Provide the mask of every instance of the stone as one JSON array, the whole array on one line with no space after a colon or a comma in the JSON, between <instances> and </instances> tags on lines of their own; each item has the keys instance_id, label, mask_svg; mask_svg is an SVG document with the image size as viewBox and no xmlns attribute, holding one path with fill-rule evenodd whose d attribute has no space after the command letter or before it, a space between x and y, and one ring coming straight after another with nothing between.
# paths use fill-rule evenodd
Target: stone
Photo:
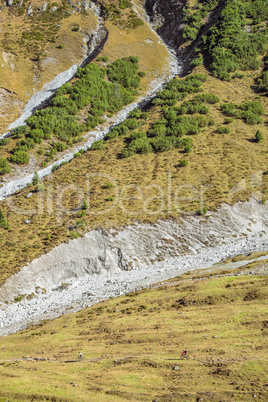
<instances>
[{"instance_id":1,"label":"stone","mask_svg":"<svg viewBox=\"0 0 268 402\"><path fill-rule=\"evenodd\" d=\"M48 3L45 3L42 7L42 11L46 11L47 9Z\"/></svg>"},{"instance_id":2,"label":"stone","mask_svg":"<svg viewBox=\"0 0 268 402\"><path fill-rule=\"evenodd\" d=\"M55 6L50 9L50 10L52 13L56 11L57 11L57 6Z\"/></svg>"},{"instance_id":3,"label":"stone","mask_svg":"<svg viewBox=\"0 0 268 402\"><path fill-rule=\"evenodd\" d=\"M28 224L32 221L29 219L24 221L26 225L27 224Z\"/></svg>"},{"instance_id":4,"label":"stone","mask_svg":"<svg viewBox=\"0 0 268 402\"><path fill-rule=\"evenodd\" d=\"M34 194L31 192L27 194L26 197L29 198Z\"/></svg>"},{"instance_id":5,"label":"stone","mask_svg":"<svg viewBox=\"0 0 268 402\"><path fill-rule=\"evenodd\" d=\"M34 15L33 14L33 10L31 6L32 5L30 5L27 11L27 15L30 16Z\"/></svg>"},{"instance_id":6,"label":"stone","mask_svg":"<svg viewBox=\"0 0 268 402\"><path fill-rule=\"evenodd\" d=\"M12 6L12 5L14 1L15 0L6 0L7 7L8 6Z\"/></svg>"},{"instance_id":7,"label":"stone","mask_svg":"<svg viewBox=\"0 0 268 402\"><path fill-rule=\"evenodd\" d=\"M174 366L173 370L179 370L179 366Z\"/></svg>"},{"instance_id":8,"label":"stone","mask_svg":"<svg viewBox=\"0 0 268 402\"><path fill-rule=\"evenodd\" d=\"M88 0L84 1L83 6L83 7L86 12L90 10L91 6L90 8L90 2Z\"/></svg>"}]
</instances>

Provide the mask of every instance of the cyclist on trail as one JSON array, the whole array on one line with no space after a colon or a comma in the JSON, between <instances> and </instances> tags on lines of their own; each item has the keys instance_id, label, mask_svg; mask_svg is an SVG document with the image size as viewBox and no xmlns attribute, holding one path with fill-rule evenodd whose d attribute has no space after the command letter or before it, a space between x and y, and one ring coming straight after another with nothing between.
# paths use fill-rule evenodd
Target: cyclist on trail
<instances>
[{"instance_id":1,"label":"cyclist on trail","mask_svg":"<svg viewBox=\"0 0 268 402\"><path fill-rule=\"evenodd\" d=\"M187 353L188 352L184 349L182 353L182 356L186 358L188 357Z\"/></svg>"},{"instance_id":2,"label":"cyclist on trail","mask_svg":"<svg viewBox=\"0 0 268 402\"><path fill-rule=\"evenodd\" d=\"M83 356L81 352L79 350L78 355L78 360L82 360L83 358Z\"/></svg>"}]
</instances>

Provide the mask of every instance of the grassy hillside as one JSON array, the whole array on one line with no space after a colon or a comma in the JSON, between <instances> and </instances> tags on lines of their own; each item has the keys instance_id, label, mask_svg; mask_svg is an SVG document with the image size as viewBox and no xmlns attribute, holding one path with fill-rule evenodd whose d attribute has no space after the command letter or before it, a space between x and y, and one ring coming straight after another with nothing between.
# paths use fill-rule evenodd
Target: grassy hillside
<instances>
[{"instance_id":1,"label":"grassy hillside","mask_svg":"<svg viewBox=\"0 0 268 402\"><path fill-rule=\"evenodd\" d=\"M3 6L6 1L0 0L2 28L0 34L0 62L1 66L0 85L0 102L1 106L0 117L0 132L4 133L10 123L14 121L20 115L27 100L46 83L52 80L56 75L81 62L83 57L86 53L86 44L97 27L97 18L90 8L86 12L79 1L73 1L73 9L67 1L61 0L53 3L47 3L47 9L42 9L47 2L30 0L26 1L20 7L20 2L15 1L11 7ZM141 67L148 73L147 84L159 73L166 73L168 69L166 62L168 53L162 44L158 44L158 37L140 20L131 7L119 8L119 1L115 1L118 13L106 13L104 8L105 2L98 2L98 6L103 8L103 17L106 22L105 26L109 33L108 43L103 50L103 56L108 55L111 62L124 56L139 55L141 60ZM27 15L30 5L33 11L33 15ZM144 83L143 91L149 87ZM105 1L107 5L114 2ZM129 22L122 25L121 21ZM134 21L140 21L139 25Z\"/></svg>"},{"instance_id":2,"label":"grassy hillside","mask_svg":"<svg viewBox=\"0 0 268 402\"><path fill-rule=\"evenodd\" d=\"M238 401L267 400L267 390L268 374L266 341L267 335L267 260L260 265L251 262L251 266L230 271L226 270L198 271L186 274L148 289L134 292L99 304L79 313L67 315L52 321L47 321L10 336L0 339L0 371L1 381L0 400L14 400L93 401L124 401L194 401L202 399L208 401ZM184 348L188 349L189 359L181 359L181 353ZM76 362L79 350L84 354L84 361Z\"/></svg>"},{"instance_id":3,"label":"grassy hillside","mask_svg":"<svg viewBox=\"0 0 268 402\"><path fill-rule=\"evenodd\" d=\"M83 13L76 12L72 14L72 8L64 1L57 1L57 9L53 13L49 5L46 11L40 11L46 1L24 1L23 7L19 7L20 2L14 2L12 7L5 6L1 12L0 53L1 72L0 85L5 94L1 100L2 107L1 114L0 132L4 133L10 123L16 119L21 113L25 102L46 83L53 79L59 73L80 62L85 53L83 48L85 35L89 35L97 28L97 19L93 12ZM31 5L34 14L29 16L27 12ZM79 27L79 31L72 31L75 26ZM1 6L6 2L2 0Z\"/></svg>"},{"instance_id":4,"label":"grassy hillside","mask_svg":"<svg viewBox=\"0 0 268 402\"><path fill-rule=\"evenodd\" d=\"M202 127L199 133L181 137L193 139L193 145L190 152L180 148L174 148L168 151L136 154L128 158L121 158L122 150L129 146L131 133L139 131L146 132L156 119L161 119L164 113L158 104L145 109L149 116L147 120L137 119L138 128L116 138L107 140L102 150L90 150L83 154L79 154L68 164L55 171L51 176L37 185L28 187L13 197L1 202L1 207L10 225L9 229L1 228L1 282L29 261L64 241L81 236L85 232L95 228L119 227L137 221L153 221L169 218L180 219L186 213L194 213L205 208L216 209L223 201L232 204L239 200L245 200L252 196L261 202L267 199L268 189L267 160L267 123L268 99L253 92L251 88L258 73L249 74L242 79L237 78L230 82L221 81L207 73L203 67L198 67L195 71L207 75L207 81L202 83L203 92L217 95L220 101L215 104L206 104L209 108L209 119L215 120L213 125ZM261 103L265 111L262 124L251 125L234 116L229 123L220 105L232 102L239 104L253 100ZM259 143L255 141L255 134L258 129L263 133L264 139ZM217 130L221 127L228 127L231 132L220 134ZM89 209L81 209L85 198ZM187 160L188 166L181 166L181 160ZM188 94L186 101L191 99L197 94ZM181 105L185 99L176 104ZM31 192L31 197L26 196ZM29 219L30 223L24 223Z\"/></svg>"}]
</instances>

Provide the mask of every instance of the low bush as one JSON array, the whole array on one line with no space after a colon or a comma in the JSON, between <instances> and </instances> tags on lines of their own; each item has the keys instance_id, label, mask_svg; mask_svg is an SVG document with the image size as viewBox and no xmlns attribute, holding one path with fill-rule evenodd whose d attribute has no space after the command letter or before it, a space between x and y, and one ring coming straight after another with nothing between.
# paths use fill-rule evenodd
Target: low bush
<instances>
[{"instance_id":1,"label":"low bush","mask_svg":"<svg viewBox=\"0 0 268 402\"><path fill-rule=\"evenodd\" d=\"M258 81L258 87L259 91L268 91L268 70L264 71L261 77Z\"/></svg>"},{"instance_id":2,"label":"low bush","mask_svg":"<svg viewBox=\"0 0 268 402\"><path fill-rule=\"evenodd\" d=\"M155 138L154 138L150 141L153 148L155 152L159 152L168 151L172 149L173 147L173 142L167 137L157 137Z\"/></svg>"},{"instance_id":3,"label":"low bush","mask_svg":"<svg viewBox=\"0 0 268 402\"><path fill-rule=\"evenodd\" d=\"M9 138L3 138L5 139L1 139L0 142L0 146L4 146L8 145L11 141L11 139Z\"/></svg>"},{"instance_id":4,"label":"low bush","mask_svg":"<svg viewBox=\"0 0 268 402\"><path fill-rule=\"evenodd\" d=\"M10 226L8 220L7 220L5 215L1 208L0 209L0 227L5 229L9 229Z\"/></svg>"},{"instance_id":5,"label":"low bush","mask_svg":"<svg viewBox=\"0 0 268 402\"><path fill-rule=\"evenodd\" d=\"M233 118L225 118L224 120L224 124L228 124L233 122L234 121Z\"/></svg>"},{"instance_id":6,"label":"low bush","mask_svg":"<svg viewBox=\"0 0 268 402\"><path fill-rule=\"evenodd\" d=\"M99 140L97 141L96 141L92 144L90 149L93 150L101 150L105 149L105 145L104 140Z\"/></svg>"},{"instance_id":7,"label":"low bush","mask_svg":"<svg viewBox=\"0 0 268 402\"><path fill-rule=\"evenodd\" d=\"M225 126L226 127L222 126L220 127L218 127L217 132L220 134L225 134L230 133L230 128Z\"/></svg>"},{"instance_id":8,"label":"low bush","mask_svg":"<svg viewBox=\"0 0 268 402\"><path fill-rule=\"evenodd\" d=\"M40 178L37 172L35 172L32 180L32 184L35 185L39 183L40 182Z\"/></svg>"},{"instance_id":9,"label":"low bush","mask_svg":"<svg viewBox=\"0 0 268 402\"><path fill-rule=\"evenodd\" d=\"M263 134L259 131L261 130L257 130L256 134L255 135L255 141L258 143L262 141L263 139Z\"/></svg>"},{"instance_id":10,"label":"low bush","mask_svg":"<svg viewBox=\"0 0 268 402\"><path fill-rule=\"evenodd\" d=\"M0 158L0 175L3 175L7 173L10 173L11 169L10 165L8 163L7 159L3 158Z\"/></svg>"},{"instance_id":11,"label":"low bush","mask_svg":"<svg viewBox=\"0 0 268 402\"><path fill-rule=\"evenodd\" d=\"M26 151L21 149L14 151L14 152L9 158L10 162L12 162L18 164L27 164L30 158L30 157Z\"/></svg>"},{"instance_id":12,"label":"low bush","mask_svg":"<svg viewBox=\"0 0 268 402\"><path fill-rule=\"evenodd\" d=\"M203 93L195 96L194 99L195 100L199 102L203 102L207 103L212 104L218 103L220 100L216 95L209 93Z\"/></svg>"},{"instance_id":13,"label":"low bush","mask_svg":"<svg viewBox=\"0 0 268 402\"><path fill-rule=\"evenodd\" d=\"M147 154L151 152L152 152L152 148L151 144L147 141L147 139L138 138L134 140L129 144L128 148L131 152L136 153Z\"/></svg>"},{"instance_id":14,"label":"low bush","mask_svg":"<svg viewBox=\"0 0 268 402\"><path fill-rule=\"evenodd\" d=\"M189 162L186 160L182 159L179 163L179 167L184 167L188 166Z\"/></svg>"}]
</instances>

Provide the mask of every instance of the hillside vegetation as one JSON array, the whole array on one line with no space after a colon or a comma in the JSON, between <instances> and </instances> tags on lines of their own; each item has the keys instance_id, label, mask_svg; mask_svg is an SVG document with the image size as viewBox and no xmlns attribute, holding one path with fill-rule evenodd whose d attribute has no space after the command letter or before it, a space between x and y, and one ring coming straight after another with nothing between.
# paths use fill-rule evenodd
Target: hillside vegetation
<instances>
[{"instance_id":1,"label":"hillside vegetation","mask_svg":"<svg viewBox=\"0 0 268 402\"><path fill-rule=\"evenodd\" d=\"M104 228L117 227L137 221L154 222L158 219L174 218L179 219L186 213L203 213L208 209L216 209L222 202L233 203L253 196L260 202L265 202L268 193L267 148L267 97L256 95L251 88L254 83L254 77L248 76L241 79L237 78L230 82L224 82L207 74L204 68L198 66L196 73L201 74L203 82L191 77L173 81L176 88L182 86L193 81L197 84L200 92L188 94L182 91L183 99L177 102L178 91L172 101L175 106L161 105L163 95L169 92L165 89L143 113L135 111L138 117L131 117L118 128L111 131L106 140L96 143L92 149L84 153L77 153L71 162L55 169L52 175L41 182L37 181L32 185L11 198L1 202L1 208L9 226L8 230L4 221L1 231L1 282L28 262L51 249L62 242L78 237L95 228ZM246 103L261 105L266 114L260 116L263 123L247 124L243 116L244 110L240 107ZM189 114L188 106L196 105L196 99L204 111L210 110L207 114ZM174 131L169 132L171 121L164 117L172 113L179 130L176 136ZM226 116L226 107L235 104L232 117ZM255 137L258 130L263 134L262 142L257 142ZM122 158L130 149L133 156ZM213 100L217 103L207 103L208 98ZM133 142L137 148L133 152ZM156 148L157 140L160 145Z\"/></svg>"},{"instance_id":2,"label":"hillside vegetation","mask_svg":"<svg viewBox=\"0 0 268 402\"><path fill-rule=\"evenodd\" d=\"M108 400L149 401L194 401L202 399L208 401L238 401L267 400L267 383L268 379L267 352L264 341L267 337L267 311L264 307L267 295L267 261L260 266L252 262L249 267L233 271L224 270L198 271L186 274L148 289L138 291L100 303L76 314L68 314L56 320L44 322L13 335L1 339L0 356L0 369L1 381L0 400L11 400L96 401ZM181 354L185 347L190 359L182 359ZM83 353L84 361L75 361L79 351Z\"/></svg>"}]
</instances>

